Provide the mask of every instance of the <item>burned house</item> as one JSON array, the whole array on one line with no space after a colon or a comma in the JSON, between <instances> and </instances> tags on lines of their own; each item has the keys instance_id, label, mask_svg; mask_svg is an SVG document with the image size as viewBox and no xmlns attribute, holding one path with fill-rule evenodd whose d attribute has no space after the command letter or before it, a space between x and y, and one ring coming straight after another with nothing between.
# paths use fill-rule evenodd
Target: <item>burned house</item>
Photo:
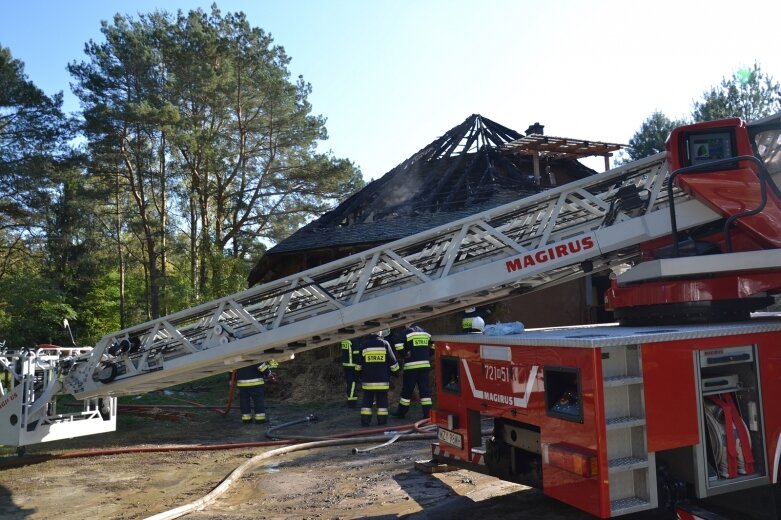
<instances>
[{"instance_id":1,"label":"burned house","mask_svg":"<svg viewBox=\"0 0 781 520\"><path fill-rule=\"evenodd\" d=\"M537 193L543 190L597 173L576 160L580 157L602 155L607 159L620 145L559 138L544 135L543 125L536 123L528 128L525 135L474 113L461 123L337 206L269 250L254 267L249 278L250 286L284 277L356 253ZM518 320L530 324L550 325L590 321L583 307L594 301L583 281L577 281L533 297L542 299L537 305L522 304L523 312L511 302L493 306L494 314L491 320L511 321ZM548 300L557 310L557 319L544 312ZM544 311L540 318L528 314Z\"/></svg>"}]
</instances>

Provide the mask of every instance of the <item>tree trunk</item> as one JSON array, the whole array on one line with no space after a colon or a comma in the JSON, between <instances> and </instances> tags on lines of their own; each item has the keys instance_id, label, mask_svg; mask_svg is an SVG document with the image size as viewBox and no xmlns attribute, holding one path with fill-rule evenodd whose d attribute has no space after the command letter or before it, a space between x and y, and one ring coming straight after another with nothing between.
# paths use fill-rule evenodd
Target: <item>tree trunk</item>
<instances>
[{"instance_id":1,"label":"tree trunk","mask_svg":"<svg viewBox=\"0 0 781 520\"><path fill-rule=\"evenodd\" d=\"M198 301L200 296L199 289L198 278L198 221L196 209L197 205L196 194L191 184L189 199L189 219L190 239L189 243L190 265L190 282L194 297Z\"/></svg>"},{"instance_id":2,"label":"tree trunk","mask_svg":"<svg viewBox=\"0 0 781 520\"><path fill-rule=\"evenodd\" d=\"M165 147L166 141L166 134L162 131L160 143L159 158L160 184L161 199L159 208L160 244L160 280L162 284L160 288L160 292L161 310L163 315L168 314L168 305L166 291L167 277L167 262L166 239L167 235L166 228L167 210L166 203L167 193Z\"/></svg>"},{"instance_id":3,"label":"tree trunk","mask_svg":"<svg viewBox=\"0 0 781 520\"><path fill-rule=\"evenodd\" d=\"M125 263L122 242L122 222L120 204L121 200L120 193L120 181L119 176L117 174L115 186L115 227L118 263L119 279L119 307L120 329L126 328L125 289Z\"/></svg>"}]
</instances>

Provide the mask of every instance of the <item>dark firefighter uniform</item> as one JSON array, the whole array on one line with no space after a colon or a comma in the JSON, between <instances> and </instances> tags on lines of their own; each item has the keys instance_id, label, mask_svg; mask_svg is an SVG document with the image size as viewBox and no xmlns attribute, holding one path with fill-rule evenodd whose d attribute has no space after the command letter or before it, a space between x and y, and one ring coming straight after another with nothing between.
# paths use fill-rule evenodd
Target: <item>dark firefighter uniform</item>
<instances>
[{"instance_id":1,"label":"dark firefighter uniform","mask_svg":"<svg viewBox=\"0 0 781 520\"><path fill-rule=\"evenodd\" d=\"M358 387L360 380L356 371L356 360L360 353L360 349L357 343L350 340L341 341L342 364L344 372L346 387L346 397L348 406L353 407L357 404L358 396Z\"/></svg>"},{"instance_id":2,"label":"dark firefighter uniform","mask_svg":"<svg viewBox=\"0 0 781 520\"><path fill-rule=\"evenodd\" d=\"M13 386L13 376L10 370L0 367L0 383L2 386L3 394L7 393Z\"/></svg>"},{"instance_id":3,"label":"dark firefighter uniform","mask_svg":"<svg viewBox=\"0 0 781 520\"><path fill-rule=\"evenodd\" d=\"M367 426L371 423L372 407L376 404L377 414L377 421L379 425L387 424L388 414L388 393L390 386L390 374L398 372L399 367L391 346L378 332L367 337L362 343L359 355L356 359L356 369L361 379L361 388L363 395L362 403L360 412L362 425Z\"/></svg>"},{"instance_id":4,"label":"dark firefighter uniform","mask_svg":"<svg viewBox=\"0 0 781 520\"><path fill-rule=\"evenodd\" d=\"M397 417L404 417L409 409L414 390L417 385L420 396L423 418L428 418L432 404L432 397L430 380L431 356L435 344L431 340L431 335L418 325L412 324L405 329L403 335L402 353L401 357L404 361L402 389L397 413Z\"/></svg>"},{"instance_id":5,"label":"dark firefighter uniform","mask_svg":"<svg viewBox=\"0 0 781 520\"><path fill-rule=\"evenodd\" d=\"M237 380L236 385L239 389L239 395L242 423L251 424L253 417L256 423L263 423L266 419L264 397L264 378L269 372L271 368L270 363L264 362L237 369Z\"/></svg>"}]
</instances>

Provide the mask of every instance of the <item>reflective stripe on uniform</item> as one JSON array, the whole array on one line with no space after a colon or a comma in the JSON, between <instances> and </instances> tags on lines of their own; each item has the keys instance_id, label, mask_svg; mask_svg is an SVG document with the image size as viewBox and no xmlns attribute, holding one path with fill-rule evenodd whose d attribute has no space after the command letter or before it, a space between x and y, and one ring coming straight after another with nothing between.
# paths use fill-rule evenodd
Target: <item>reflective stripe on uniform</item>
<instances>
[{"instance_id":1,"label":"reflective stripe on uniform","mask_svg":"<svg viewBox=\"0 0 781 520\"><path fill-rule=\"evenodd\" d=\"M404 370L416 369L427 368L431 368L430 361L426 360L421 361L410 361L404 364Z\"/></svg>"},{"instance_id":2,"label":"reflective stripe on uniform","mask_svg":"<svg viewBox=\"0 0 781 520\"><path fill-rule=\"evenodd\" d=\"M400 398L399 403L399 404L404 406L408 406L411 404L411 400L410 399Z\"/></svg>"},{"instance_id":3,"label":"reflective stripe on uniform","mask_svg":"<svg viewBox=\"0 0 781 520\"><path fill-rule=\"evenodd\" d=\"M255 378L257 379L238 380L237 382L237 386L240 387L254 386L263 385L264 383L264 379L262 378Z\"/></svg>"},{"instance_id":4,"label":"reflective stripe on uniform","mask_svg":"<svg viewBox=\"0 0 781 520\"><path fill-rule=\"evenodd\" d=\"M346 367L355 366L353 358L353 354L352 343L350 340L344 340L340 342L343 355L343 359L342 366Z\"/></svg>"},{"instance_id":5,"label":"reflective stripe on uniform","mask_svg":"<svg viewBox=\"0 0 781 520\"><path fill-rule=\"evenodd\" d=\"M430 340L431 334L424 332L417 331L407 334L406 339L414 346L428 346Z\"/></svg>"},{"instance_id":6,"label":"reflective stripe on uniform","mask_svg":"<svg viewBox=\"0 0 781 520\"><path fill-rule=\"evenodd\" d=\"M361 384L363 390L389 390L389 382L370 383L372 382L365 382Z\"/></svg>"}]
</instances>

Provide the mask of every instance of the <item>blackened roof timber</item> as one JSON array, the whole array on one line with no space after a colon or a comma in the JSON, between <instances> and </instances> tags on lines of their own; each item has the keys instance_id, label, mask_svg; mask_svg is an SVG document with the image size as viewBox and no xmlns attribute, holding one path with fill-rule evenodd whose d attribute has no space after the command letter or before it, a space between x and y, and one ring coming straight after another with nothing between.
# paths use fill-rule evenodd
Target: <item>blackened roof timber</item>
<instances>
[{"instance_id":1,"label":"blackened roof timber","mask_svg":"<svg viewBox=\"0 0 781 520\"><path fill-rule=\"evenodd\" d=\"M333 209L307 225L268 251L266 261L258 263L249 281L258 279L271 257L277 254L353 245L382 243L400 238L528 196L543 189L535 183L533 159L529 153L517 153L506 150L508 144L523 138L522 134L479 115L473 114L377 180L371 182ZM574 180L596 173L575 160L549 158L545 163L555 174L556 179L567 178Z\"/></svg>"}]
</instances>

